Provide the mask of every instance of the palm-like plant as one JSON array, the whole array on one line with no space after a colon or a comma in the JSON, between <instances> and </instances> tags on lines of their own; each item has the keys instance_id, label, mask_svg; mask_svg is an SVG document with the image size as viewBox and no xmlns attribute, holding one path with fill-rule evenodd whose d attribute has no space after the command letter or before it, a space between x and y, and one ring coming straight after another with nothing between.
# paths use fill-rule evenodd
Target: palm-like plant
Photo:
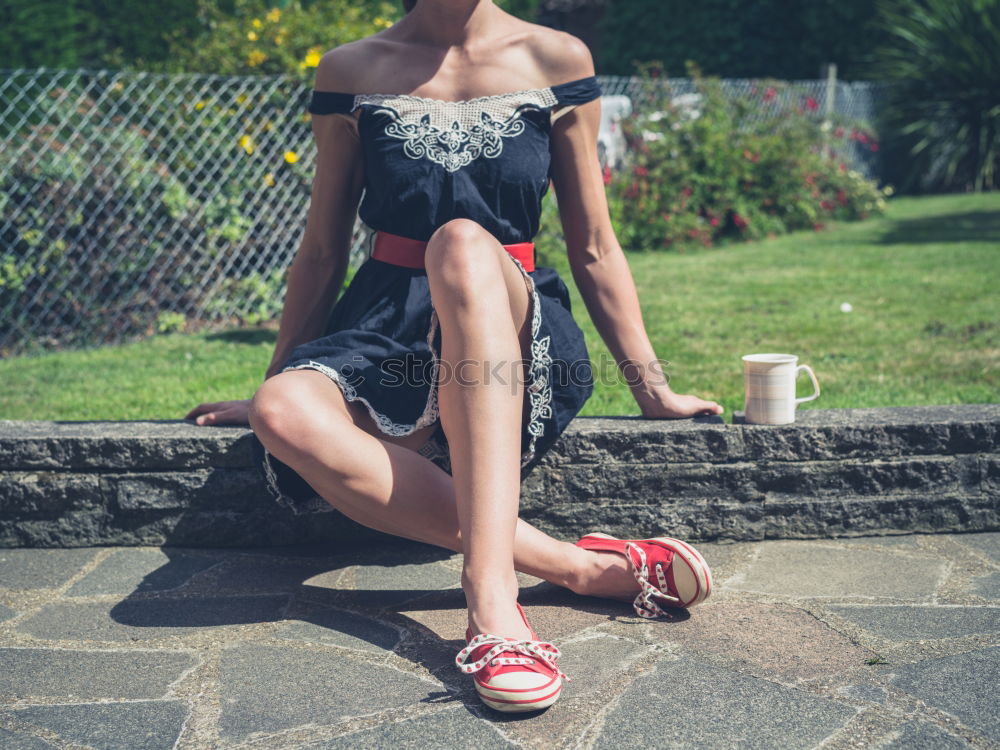
<instances>
[{"instance_id":1,"label":"palm-like plant","mask_svg":"<svg viewBox=\"0 0 1000 750\"><path fill-rule=\"evenodd\" d=\"M894 180L902 190L985 191L1000 187L1000 0L878 0L880 22L888 33L888 41L872 54L875 76L895 83L887 93L879 128L883 138L884 153L897 155L899 173Z\"/></svg>"}]
</instances>

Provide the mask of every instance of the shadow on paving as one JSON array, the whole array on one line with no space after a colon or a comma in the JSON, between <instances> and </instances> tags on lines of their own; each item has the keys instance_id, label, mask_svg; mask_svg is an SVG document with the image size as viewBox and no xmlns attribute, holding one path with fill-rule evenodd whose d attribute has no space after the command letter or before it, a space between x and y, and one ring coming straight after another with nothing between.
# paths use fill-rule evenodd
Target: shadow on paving
<instances>
[{"instance_id":1,"label":"shadow on paving","mask_svg":"<svg viewBox=\"0 0 1000 750\"><path fill-rule=\"evenodd\" d=\"M537 716L537 712L509 715L485 711L469 679L455 668L454 657L465 644L466 605L457 570L442 564L453 556L448 550L408 542L389 548L272 548L249 551L226 550L211 567L192 565L191 557L212 554L204 550L164 547L158 550L169 560L147 573L108 613L115 624L147 631L146 637L170 637L170 629L202 629L270 623L283 623L269 637L322 646L333 645L382 657L392 653L431 674L445 685L445 691L428 691L419 703L435 704L459 702L474 715L504 722ZM641 626L628 603L583 596L546 582L523 586L519 598L540 638L557 642L587 627L614 621ZM276 647L234 637L233 644L248 651L238 659L267 661ZM685 609L672 610L673 622L683 622L691 617Z\"/></svg>"}]
</instances>

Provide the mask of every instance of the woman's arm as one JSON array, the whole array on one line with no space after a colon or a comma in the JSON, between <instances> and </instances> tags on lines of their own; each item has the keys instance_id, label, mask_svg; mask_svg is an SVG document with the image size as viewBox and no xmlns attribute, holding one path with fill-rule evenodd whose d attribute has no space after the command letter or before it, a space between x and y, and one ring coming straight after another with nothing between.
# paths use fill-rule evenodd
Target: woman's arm
<instances>
[{"instance_id":1,"label":"woman's arm","mask_svg":"<svg viewBox=\"0 0 1000 750\"><path fill-rule=\"evenodd\" d=\"M673 392L662 371L644 326L635 285L627 260L613 231L597 151L601 101L596 99L577 106L559 117L552 126L550 148L552 155L551 174L560 214L572 274L595 326L625 376L644 417L685 417L703 414L722 414L723 407L715 402ZM569 57L575 58L575 75L567 75L568 79L594 75L594 68L590 53L581 40L571 46Z\"/></svg>"},{"instance_id":2,"label":"woman's arm","mask_svg":"<svg viewBox=\"0 0 1000 750\"><path fill-rule=\"evenodd\" d=\"M354 226L364 182L363 162L356 121L352 114L311 115L312 128L317 146L316 172L313 180L310 205L302 241L290 268L275 350L264 379L276 374L296 346L322 336L330 313L346 276ZM351 91L347 82L350 72L336 49L323 56L317 70L315 89L329 91Z\"/></svg>"}]
</instances>

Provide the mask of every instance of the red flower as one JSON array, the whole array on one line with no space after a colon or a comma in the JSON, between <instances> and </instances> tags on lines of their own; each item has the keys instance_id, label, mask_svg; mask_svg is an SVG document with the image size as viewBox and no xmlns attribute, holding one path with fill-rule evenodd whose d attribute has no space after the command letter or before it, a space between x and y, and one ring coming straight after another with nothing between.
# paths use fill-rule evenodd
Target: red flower
<instances>
[{"instance_id":1,"label":"red flower","mask_svg":"<svg viewBox=\"0 0 1000 750\"><path fill-rule=\"evenodd\" d=\"M870 149L874 152L879 150L879 145L878 143L873 141L870 145Z\"/></svg>"},{"instance_id":2,"label":"red flower","mask_svg":"<svg viewBox=\"0 0 1000 750\"><path fill-rule=\"evenodd\" d=\"M672 218L672 215L669 213L663 213L661 215L664 220L669 222Z\"/></svg>"},{"instance_id":3,"label":"red flower","mask_svg":"<svg viewBox=\"0 0 1000 750\"><path fill-rule=\"evenodd\" d=\"M710 219L709 223L713 226L718 226L719 222L719 218L714 216Z\"/></svg>"},{"instance_id":4,"label":"red flower","mask_svg":"<svg viewBox=\"0 0 1000 750\"><path fill-rule=\"evenodd\" d=\"M605 165L603 169L603 181L605 185L610 184L612 177L610 166Z\"/></svg>"},{"instance_id":5,"label":"red flower","mask_svg":"<svg viewBox=\"0 0 1000 750\"><path fill-rule=\"evenodd\" d=\"M847 170L846 164L842 162L839 165L839 171L843 172Z\"/></svg>"},{"instance_id":6,"label":"red flower","mask_svg":"<svg viewBox=\"0 0 1000 750\"><path fill-rule=\"evenodd\" d=\"M839 189L837 193L836 199L839 204L843 206L847 204L847 197L846 193L843 189Z\"/></svg>"},{"instance_id":7,"label":"red flower","mask_svg":"<svg viewBox=\"0 0 1000 750\"><path fill-rule=\"evenodd\" d=\"M834 206L831 202L827 200L823 200L820 204L821 208L828 210L833 210Z\"/></svg>"},{"instance_id":8,"label":"red flower","mask_svg":"<svg viewBox=\"0 0 1000 750\"><path fill-rule=\"evenodd\" d=\"M686 187L682 189L681 194L686 197L689 197L693 192L692 188L690 187Z\"/></svg>"},{"instance_id":9,"label":"red flower","mask_svg":"<svg viewBox=\"0 0 1000 750\"><path fill-rule=\"evenodd\" d=\"M699 231L695 228L693 228L688 231L689 236L693 237L697 237Z\"/></svg>"},{"instance_id":10,"label":"red flower","mask_svg":"<svg viewBox=\"0 0 1000 750\"><path fill-rule=\"evenodd\" d=\"M762 97L764 101L769 102L775 98L777 94L776 90L772 87L770 87L765 90L763 97Z\"/></svg>"},{"instance_id":11,"label":"red flower","mask_svg":"<svg viewBox=\"0 0 1000 750\"><path fill-rule=\"evenodd\" d=\"M820 231L823 227L824 225L821 223L814 223L813 227L815 232L816 231Z\"/></svg>"},{"instance_id":12,"label":"red flower","mask_svg":"<svg viewBox=\"0 0 1000 750\"><path fill-rule=\"evenodd\" d=\"M738 214L734 213L733 218L734 223L737 227L741 229L747 226L746 220Z\"/></svg>"},{"instance_id":13,"label":"red flower","mask_svg":"<svg viewBox=\"0 0 1000 750\"><path fill-rule=\"evenodd\" d=\"M818 104L815 98L810 96L806 97L805 104L808 109L813 111L818 108Z\"/></svg>"},{"instance_id":14,"label":"red flower","mask_svg":"<svg viewBox=\"0 0 1000 750\"><path fill-rule=\"evenodd\" d=\"M845 132L843 127L838 126L835 130L834 132L835 136L839 138L843 137L843 136Z\"/></svg>"},{"instance_id":15,"label":"red flower","mask_svg":"<svg viewBox=\"0 0 1000 750\"><path fill-rule=\"evenodd\" d=\"M626 192L626 197L635 197L638 193L638 182L633 182L629 187Z\"/></svg>"},{"instance_id":16,"label":"red flower","mask_svg":"<svg viewBox=\"0 0 1000 750\"><path fill-rule=\"evenodd\" d=\"M634 173L638 176L648 176L648 169L642 166L636 166L634 169Z\"/></svg>"}]
</instances>

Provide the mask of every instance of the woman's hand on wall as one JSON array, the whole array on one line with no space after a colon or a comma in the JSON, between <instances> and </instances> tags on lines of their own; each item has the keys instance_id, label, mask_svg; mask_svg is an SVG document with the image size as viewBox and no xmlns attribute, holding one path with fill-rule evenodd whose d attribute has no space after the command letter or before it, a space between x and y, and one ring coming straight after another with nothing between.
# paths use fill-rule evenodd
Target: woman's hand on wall
<instances>
[{"instance_id":1,"label":"woman's hand on wall","mask_svg":"<svg viewBox=\"0 0 1000 750\"><path fill-rule=\"evenodd\" d=\"M249 425L248 412L251 399L244 399L210 403L202 403L195 407L185 415L185 419L193 419L196 424L203 425L234 424Z\"/></svg>"}]
</instances>

